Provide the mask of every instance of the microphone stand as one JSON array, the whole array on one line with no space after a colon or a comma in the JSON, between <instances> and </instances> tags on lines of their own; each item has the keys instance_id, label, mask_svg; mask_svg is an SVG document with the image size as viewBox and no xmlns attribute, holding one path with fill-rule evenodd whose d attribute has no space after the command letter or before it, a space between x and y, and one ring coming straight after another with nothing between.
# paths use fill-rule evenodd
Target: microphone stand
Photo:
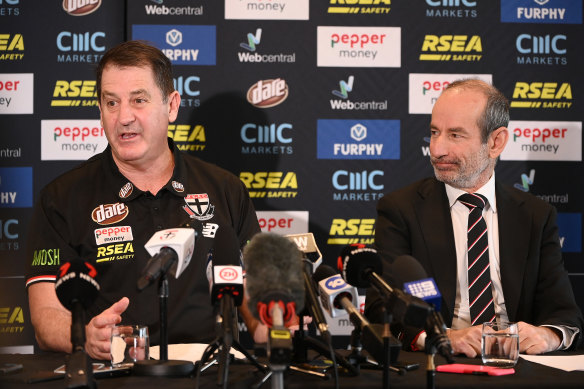
<instances>
[{"instance_id":1,"label":"microphone stand","mask_svg":"<svg viewBox=\"0 0 584 389\"><path fill-rule=\"evenodd\" d=\"M96 389L96 383L93 376L92 365L84 349L85 341L85 312L82 304L78 300L73 302L72 313L71 339L73 346L73 350L72 354L68 356L66 367L66 388L71 389L75 388L84 389Z\"/></svg>"}]
</instances>

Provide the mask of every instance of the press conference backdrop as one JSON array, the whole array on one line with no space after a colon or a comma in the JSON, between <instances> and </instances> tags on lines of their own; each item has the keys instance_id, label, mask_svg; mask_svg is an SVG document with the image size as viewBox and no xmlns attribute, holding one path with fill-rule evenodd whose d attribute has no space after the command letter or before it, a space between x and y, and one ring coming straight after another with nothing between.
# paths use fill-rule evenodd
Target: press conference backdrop
<instances>
[{"instance_id":1,"label":"press conference backdrop","mask_svg":"<svg viewBox=\"0 0 584 389\"><path fill-rule=\"evenodd\" d=\"M584 264L582 252L583 168L582 159L583 55L582 0L106 0L0 0L0 351L32 352L34 341L23 277L25 261L67 261L51 246L26 259L24 253L32 207L41 188L62 173L104 149L107 142L100 126L93 69L107 49L129 38L148 40L164 51L174 64L174 80L183 102L178 118L167 130L179 148L233 171L248 187L264 230L283 234L312 231L326 263L333 264L342 246L352 242L373 243L377 200L384 194L433 173L429 163L429 122L432 105L448 82L463 77L478 77L495 84L511 102L510 139L496 170L499 179L556 206L565 264L580 306L584 307ZM347 320L334 323L336 333L348 333Z\"/></svg>"}]
</instances>

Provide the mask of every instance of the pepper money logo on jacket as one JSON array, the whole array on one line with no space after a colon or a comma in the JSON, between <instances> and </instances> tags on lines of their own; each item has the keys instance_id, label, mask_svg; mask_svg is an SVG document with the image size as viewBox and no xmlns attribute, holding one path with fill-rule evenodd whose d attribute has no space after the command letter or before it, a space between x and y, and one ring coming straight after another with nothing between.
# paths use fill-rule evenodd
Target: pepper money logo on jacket
<instances>
[{"instance_id":1,"label":"pepper money logo on jacket","mask_svg":"<svg viewBox=\"0 0 584 389\"><path fill-rule=\"evenodd\" d=\"M182 208L187 212L191 218L203 221L211 219L214 215L214 205L211 204L209 197L207 193L201 194L189 194L184 198L186 205Z\"/></svg>"}]
</instances>

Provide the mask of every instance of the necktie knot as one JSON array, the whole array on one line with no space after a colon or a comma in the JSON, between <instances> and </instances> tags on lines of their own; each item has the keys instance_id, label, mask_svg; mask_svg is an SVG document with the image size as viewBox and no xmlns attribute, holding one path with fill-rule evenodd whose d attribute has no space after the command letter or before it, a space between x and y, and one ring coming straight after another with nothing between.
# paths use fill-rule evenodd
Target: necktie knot
<instances>
[{"instance_id":1,"label":"necktie knot","mask_svg":"<svg viewBox=\"0 0 584 389\"><path fill-rule=\"evenodd\" d=\"M459 201L466 206L471 210L477 207L482 210L485 206L487 202L486 197L480 194L476 193L466 193L458 197L458 201Z\"/></svg>"}]
</instances>

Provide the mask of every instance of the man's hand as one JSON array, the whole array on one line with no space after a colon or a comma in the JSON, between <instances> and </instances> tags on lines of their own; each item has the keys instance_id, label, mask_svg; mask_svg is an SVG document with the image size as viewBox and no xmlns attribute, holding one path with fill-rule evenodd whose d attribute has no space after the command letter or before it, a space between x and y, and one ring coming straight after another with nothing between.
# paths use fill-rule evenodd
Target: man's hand
<instances>
[{"instance_id":1,"label":"man's hand","mask_svg":"<svg viewBox=\"0 0 584 389\"><path fill-rule=\"evenodd\" d=\"M450 328L447 332L448 337L449 337L454 354L465 354L468 358L473 358L481 354L482 325L454 330Z\"/></svg>"},{"instance_id":2,"label":"man's hand","mask_svg":"<svg viewBox=\"0 0 584 389\"><path fill-rule=\"evenodd\" d=\"M111 328L122 321L121 315L127 308L129 304L129 298L124 297L97 316L93 317L86 327L86 338L85 349L89 356L95 359L106 360L110 360L110 346Z\"/></svg>"},{"instance_id":3,"label":"man's hand","mask_svg":"<svg viewBox=\"0 0 584 389\"><path fill-rule=\"evenodd\" d=\"M523 353L535 355L553 351L557 349L561 344L561 340L559 336L552 328L541 326L534 326L524 322L518 322L519 337L520 341L519 346L519 351Z\"/></svg>"}]
</instances>

